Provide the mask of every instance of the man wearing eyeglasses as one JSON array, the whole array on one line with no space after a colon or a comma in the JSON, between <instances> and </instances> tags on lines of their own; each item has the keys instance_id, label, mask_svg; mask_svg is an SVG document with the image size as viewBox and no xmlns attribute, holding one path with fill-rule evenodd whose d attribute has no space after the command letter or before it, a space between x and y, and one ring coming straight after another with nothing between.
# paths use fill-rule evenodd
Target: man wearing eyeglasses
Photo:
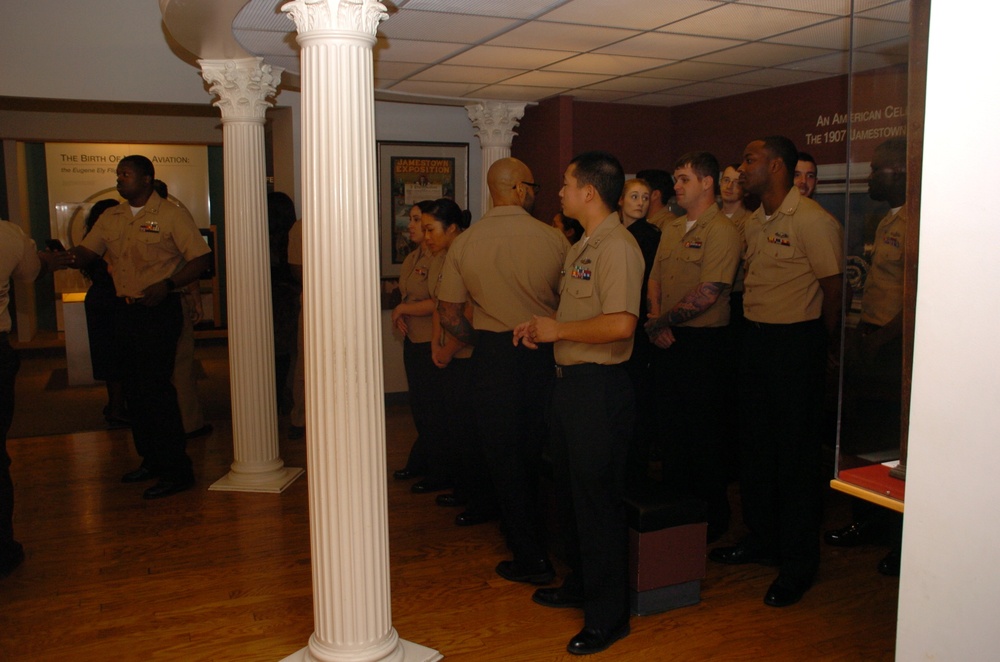
<instances>
[{"instance_id":1,"label":"man wearing eyeglasses","mask_svg":"<svg viewBox=\"0 0 1000 662\"><path fill-rule=\"evenodd\" d=\"M534 315L548 317L557 311L560 274L569 243L560 231L530 216L538 189L529 167L515 158L504 158L491 165L486 179L494 206L457 238L449 249L441 279L438 310L442 328L461 341L474 346L472 363L478 436L495 490L513 560L500 562L495 572L511 581L545 584L555 577L543 540L542 519L537 508L537 470L546 433L543 406L552 378L553 355L551 342L537 352L513 345L513 327ZM478 523L491 515L470 500L469 509L455 520L460 526ZM472 303L472 322L467 321L463 313L467 301Z\"/></svg>"}]
</instances>

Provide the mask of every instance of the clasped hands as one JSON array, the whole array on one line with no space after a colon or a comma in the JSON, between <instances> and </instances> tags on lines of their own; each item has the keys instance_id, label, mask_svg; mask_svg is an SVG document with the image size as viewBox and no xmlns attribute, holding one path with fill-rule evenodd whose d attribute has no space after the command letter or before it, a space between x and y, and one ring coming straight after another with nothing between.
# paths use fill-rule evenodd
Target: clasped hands
<instances>
[{"instance_id":1,"label":"clasped hands","mask_svg":"<svg viewBox=\"0 0 1000 662\"><path fill-rule=\"evenodd\" d=\"M538 349L538 343L556 342L559 338L558 331L559 324L554 318L546 317L532 316L532 320L517 325L513 331L513 344L518 347L519 343L530 349Z\"/></svg>"},{"instance_id":2,"label":"clasped hands","mask_svg":"<svg viewBox=\"0 0 1000 662\"><path fill-rule=\"evenodd\" d=\"M662 349L668 349L676 340L671 328L666 323L666 316L660 317L654 317L651 313L648 320L644 325L644 329L654 345Z\"/></svg>"}]
</instances>

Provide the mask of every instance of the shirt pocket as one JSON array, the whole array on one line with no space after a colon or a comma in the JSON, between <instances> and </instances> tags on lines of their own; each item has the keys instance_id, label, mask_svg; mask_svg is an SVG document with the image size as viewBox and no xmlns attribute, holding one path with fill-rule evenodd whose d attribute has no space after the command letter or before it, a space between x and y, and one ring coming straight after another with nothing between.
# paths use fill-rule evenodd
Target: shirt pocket
<instances>
[{"instance_id":1,"label":"shirt pocket","mask_svg":"<svg viewBox=\"0 0 1000 662\"><path fill-rule=\"evenodd\" d=\"M578 278L568 278L565 292L577 299L584 299L593 296L593 281L588 279L586 280Z\"/></svg>"}]
</instances>

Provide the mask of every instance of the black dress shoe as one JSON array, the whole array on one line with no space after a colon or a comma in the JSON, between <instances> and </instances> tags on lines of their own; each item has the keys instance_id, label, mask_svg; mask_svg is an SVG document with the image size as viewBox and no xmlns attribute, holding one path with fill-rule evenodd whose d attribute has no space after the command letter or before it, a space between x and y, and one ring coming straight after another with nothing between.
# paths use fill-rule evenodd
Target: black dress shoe
<instances>
[{"instance_id":1,"label":"black dress shoe","mask_svg":"<svg viewBox=\"0 0 1000 662\"><path fill-rule=\"evenodd\" d=\"M568 652L575 655L587 655L597 653L607 649L615 642L627 636L630 632L629 623L627 619L624 624L616 628L608 630L597 628L585 627L575 636L571 639L567 647Z\"/></svg>"},{"instance_id":2,"label":"black dress shoe","mask_svg":"<svg viewBox=\"0 0 1000 662\"><path fill-rule=\"evenodd\" d=\"M447 507L458 507L466 505L467 501L464 497L459 496L453 493L448 493L444 494L436 495L435 501L438 506Z\"/></svg>"},{"instance_id":3,"label":"black dress shoe","mask_svg":"<svg viewBox=\"0 0 1000 662\"><path fill-rule=\"evenodd\" d=\"M584 608L584 601L583 597L562 587L557 588L541 588L536 590L532 596L532 600L536 603L547 607L558 608Z\"/></svg>"},{"instance_id":4,"label":"black dress shoe","mask_svg":"<svg viewBox=\"0 0 1000 662\"><path fill-rule=\"evenodd\" d=\"M435 492L445 490L452 487L452 483L447 480L438 480L427 478L411 485L411 492L421 494Z\"/></svg>"},{"instance_id":5,"label":"black dress shoe","mask_svg":"<svg viewBox=\"0 0 1000 662\"><path fill-rule=\"evenodd\" d=\"M456 516L455 523L458 526L473 526L489 522L498 518L497 514L489 512L477 511L466 511Z\"/></svg>"},{"instance_id":6,"label":"black dress shoe","mask_svg":"<svg viewBox=\"0 0 1000 662\"><path fill-rule=\"evenodd\" d=\"M202 436L206 436L212 433L214 429L211 424L205 424L199 428L190 432L186 434L187 439L194 439Z\"/></svg>"},{"instance_id":7,"label":"black dress shoe","mask_svg":"<svg viewBox=\"0 0 1000 662\"><path fill-rule=\"evenodd\" d=\"M418 477L423 473L409 468L402 468L404 469L395 470L393 473L393 478L396 480L409 480Z\"/></svg>"},{"instance_id":8,"label":"black dress shoe","mask_svg":"<svg viewBox=\"0 0 1000 662\"><path fill-rule=\"evenodd\" d=\"M774 557L745 543L740 543L734 546L715 548L709 552L709 559L716 562L729 565L737 565L753 563L765 565L776 565L778 560Z\"/></svg>"},{"instance_id":9,"label":"black dress shoe","mask_svg":"<svg viewBox=\"0 0 1000 662\"><path fill-rule=\"evenodd\" d=\"M151 487L144 491L143 496L144 499L157 499L167 497L191 488L194 484L194 480L176 481L161 480Z\"/></svg>"},{"instance_id":10,"label":"black dress shoe","mask_svg":"<svg viewBox=\"0 0 1000 662\"><path fill-rule=\"evenodd\" d=\"M901 551L898 547L894 547L879 563L876 570L881 574L887 576L896 577L900 577L901 555Z\"/></svg>"},{"instance_id":11,"label":"black dress shoe","mask_svg":"<svg viewBox=\"0 0 1000 662\"><path fill-rule=\"evenodd\" d=\"M542 585L550 583L555 577L554 571L549 561L545 559L530 563L521 563L514 561L502 561L495 568L496 573L509 581Z\"/></svg>"},{"instance_id":12,"label":"black dress shoe","mask_svg":"<svg viewBox=\"0 0 1000 662\"><path fill-rule=\"evenodd\" d=\"M780 608L792 605L800 601L804 594L811 585L810 581L788 579L780 575L771 585L764 598L764 603L769 606Z\"/></svg>"},{"instance_id":13,"label":"black dress shoe","mask_svg":"<svg viewBox=\"0 0 1000 662\"><path fill-rule=\"evenodd\" d=\"M144 466L141 466L134 470L126 473L122 476L121 481L123 483L134 483L147 481L157 477L159 472Z\"/></svg>"},{"instance_id":14,"label":"black dress shoe","mask_svg":"<svg viewBox=\"0 0 1000 662\"><path fill-rule=\"evenodd\" d=\"M824 533L824 540L828 545L842 547L853 547L872 542L877 538L877 532L871 522L866 520L860 520L852 523L845 527Z\"/></svg>"}]
</instances>

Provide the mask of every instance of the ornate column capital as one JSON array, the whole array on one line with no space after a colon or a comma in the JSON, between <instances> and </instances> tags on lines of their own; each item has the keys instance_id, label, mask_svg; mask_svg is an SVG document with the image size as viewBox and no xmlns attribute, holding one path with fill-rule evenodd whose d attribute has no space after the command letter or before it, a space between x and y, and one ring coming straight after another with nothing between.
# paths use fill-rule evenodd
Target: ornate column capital
<instances>
[{"instance_id":1,"label":"ornate column capital","mask_svg":"<svg viewBox=\"0 0 1000 662\"><path fill-rule=\"evenodd\" d=\"M366 33L374 37L379 22L388 18L387 8L378 0L293 0L280 7L296 24L298 33L302 34L316 30L347 30Z\"/></svg>"},{"instance_id":2,"label":"ornate column capital","mask_svg":"<svg viewBox=\"0 0 1000 662\"><path fill-rule=\"evenodd\" d=\"M199 60L203 77L210 85L210 92L220 97L212 104L220 109L223 120L254 120L263 122L267 109L273 105L267 98L274 95L283 70L264 63L262 57L234 60Z\"/></svg>"},{"instance_id":3,"label":"ornate column capital","mask_svg":"<svg viewBox=\"0 0 1000 662\"><path fill-rule=\"evenodd\" d=\"M523 116L527 104L522 102L506 102L488 101L465 106L469 117L477 131L482 147L510 147L514 136L518 135L513 131Z\"/></svg>"}]
</instances>

